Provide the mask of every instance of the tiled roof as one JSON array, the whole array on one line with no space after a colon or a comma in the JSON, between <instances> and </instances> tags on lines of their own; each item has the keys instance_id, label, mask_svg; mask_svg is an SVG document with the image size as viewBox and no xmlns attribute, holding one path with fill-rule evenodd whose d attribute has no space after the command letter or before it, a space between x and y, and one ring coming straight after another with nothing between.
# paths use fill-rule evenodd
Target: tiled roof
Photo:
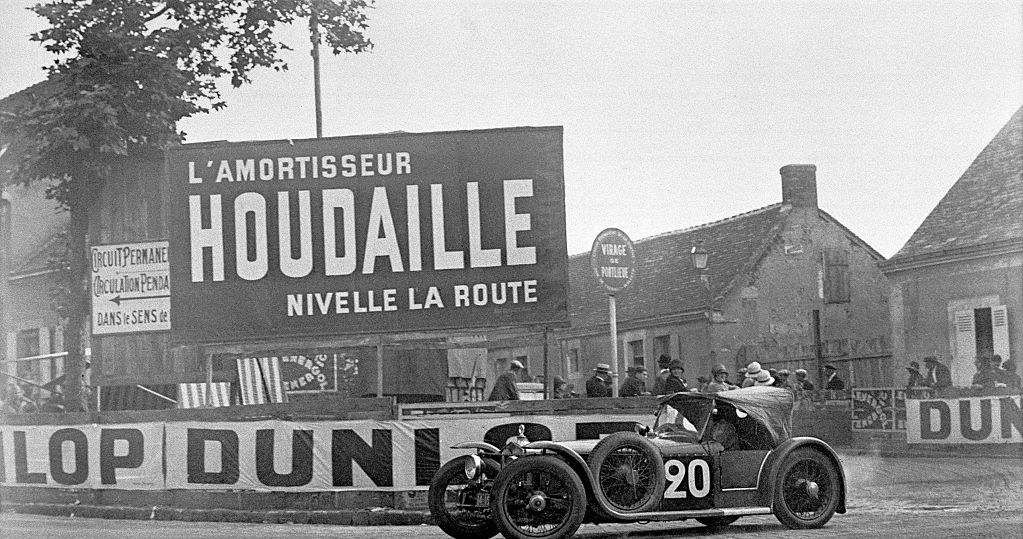
<instances>
[{"instance_id":1,"label":"tiled roof","mask_svg":"<svg viewBox=\"0 0 1023 539\"><path fill-rule=\"evenodd\" d=\"M927 217L899 252L889 260L895 262L915 256L1003 241L1023 239L1023 108L1020 108L974 161Z\"/></svg>"},{"instance_id":2,"label":"tiled roof","mask_svg":"<svg viewBox=\"0 0 1023 539\"><path fill-rule=\"evenodd\" d=\"M726 293L736 279L752 271L774 239L781 231L789 211L789 206L779 203L722 220L687 229L670 232L635 241L637 267L634 282L616 296L617 317L621 325L624 321L676 314L697 310L706 305L708 297L717 297ZM608 323L607 292L592 273L589 253L572 256L569 261L569 312L572 327L600 326ZM690 249L700 239L710 254L707 272L710 278L711 292L705 288L690 260Z\"/></svg>"}]
</instances>

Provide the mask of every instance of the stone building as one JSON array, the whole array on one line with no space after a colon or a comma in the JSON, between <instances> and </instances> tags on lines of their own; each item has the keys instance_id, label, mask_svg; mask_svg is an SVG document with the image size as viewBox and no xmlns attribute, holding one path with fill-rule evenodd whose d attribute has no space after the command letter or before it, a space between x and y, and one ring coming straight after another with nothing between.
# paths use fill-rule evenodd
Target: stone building
<instances>
[{"instance_id":1,"label":"stone building","mask_svg":"<svg viewBox=\"0 0 1023 539\"><path fill-rule=\"evenodd\" d=\"M64 233L69 215L57 207L56 202L45 197L46 185L38 184L27 186L10 184L11 167L18 145L0 132L0 345L0 371L17 376L16 380L25 387L30 385L26 381L45 386L63 375L63 345L60 318L53 308L52 295L60 283L60 276L52 261L59 259L64 247ZM36 85L0 100L0 114L6 115L26 101L33 92L44 91L43 85ZM36 397L47 397L49 392L41 389ZM8 382L0 378L0 384Z\"/></svg>"},{"instance_id":2,"label":"stone building","mask_svg":"<svg viewBox=\"0 0 1023 539\"><path fill-rule=\"evenodd\" d=\"M877 265L884 257L818 206L815 165L788 165L781 168L782 202L721 220L635 241L637 268L634 283L616 296L620 368L639 364L656 373L658 356L666 354L683 360L689 382L709 373L714 364L723 363L733 372L754 359L769 367L793 369L802 366L814 374L825 361L836 365L843 380L858 386L881 386L891 384L888 284ZM589 254L571 256L569 266L571 328L556 331L555 359L551 372L565 376L580 394L596 363L611 363L607 294L591 272ZM528 360L532 375L541 371L541 351L536 347L490 351L490 357L496 361L496 371L510 359ZM700 242L710 254L705 274L695 270L690 260L690 250Z\"/></svg>"},{"instance_id":3,"label":"stone building","mask_svg":"<svg viewBox=\"0 0 1023 539\"><path fill-rule=\"evenodd\" d=\"M992 353L1000 354L1003 360L1014 359L1017 363L1023 351L1023 170L1023 111L1022 107L988 144L925 219L900 251L881 265L892 286L891 304L893 354L897 361L904 363L937 354L951 368L954 386L968 386L976 370L974 364L976 356Z\"/></svg>"}]
</instances>

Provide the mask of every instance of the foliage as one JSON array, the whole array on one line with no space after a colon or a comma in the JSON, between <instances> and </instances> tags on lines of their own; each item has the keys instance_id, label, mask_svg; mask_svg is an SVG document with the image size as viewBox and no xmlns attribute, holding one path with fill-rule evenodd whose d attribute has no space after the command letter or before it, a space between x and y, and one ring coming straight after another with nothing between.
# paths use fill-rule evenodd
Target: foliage
<instances>
[{"instance_id":1,"label":"foliage","mask_svg":"<svg viewBox=\"0 0 1023 539\"><path fill-rule=\"evenodd\" d=\"M43 181L49 184L47 195L71 211L66 256L54 261L61 269L60 285L52 298L68 328L84 329L88 308L87 214L114 164L160 151L184 138L175 125L182 118L224 107L217 81L228 76L235 87L250 82L249 73L255 68L287 69L279 54L290 47L273 38L276 26L310 18L316 21L315 39L330 46L334 53L368 51L373 45L365 35L370 0L53 0L30 8L48 21L49 27L31 36L56 56L46 82L31 89L26 100L17 100L16 108L0 114L0 134L10 145L11 181L21 183ZM86 408L79 381L82 362L82 331L65 329L69 410Z\"/></svg>"},{"instance_id":2,"label":"foliage","mask_svg":"<svg viewBox=\"0 0 1023 539\"><path fill-rule=\"evenodd\" d=\"M16 161L14 177L22 182L57 178L50 195L67 206L69 180L80 181L91 186L108 172L111 159L164 148L182 138L175 125L182 118L225 106L216 82L229 75L234 87L250 82L249 73L256 68L287 69L279 53L290 47L273 38L274 27L310 17L315 9L320 38L335 52L364 52L373 46L365 34L370 0L56 0L31 9L48 20L50 27L31 36L58 57L49 68L50 89L11 117L0 117L0 130L27 141Z\"/></svg>"}]
</instances>

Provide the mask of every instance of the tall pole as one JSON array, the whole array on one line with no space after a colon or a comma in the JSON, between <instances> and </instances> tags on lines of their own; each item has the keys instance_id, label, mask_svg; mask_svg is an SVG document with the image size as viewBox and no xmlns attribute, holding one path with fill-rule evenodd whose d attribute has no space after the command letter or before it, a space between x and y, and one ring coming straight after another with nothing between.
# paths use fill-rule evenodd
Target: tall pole
<instances>
[{"instance_id":1,"label":"tall pole","mask_svg":"<svg viewBox=\"0 0 1023 539\"><path fill-rule=\"evenodd\" d=\"M549 328L545 326L543 333L543 364L544 388L544 399L550 399L553 397L552 386L550 375L548 333Z\"/></svg>"},{"instance_id":2,"label":"tall pole","mask_svg":"<svg viewBox=\"0 0 1023 539\"><path fill-rule=\"evenodd\" d=\"M320 78L320 60L319 51L320 35L318 25L317 12L313 11L310 17L310 36L312 44L311 55L313 60L314 82L315 118L316 122L316 138L322 138L322 114L321 101Z\"/></svg>"},{"instance_id":3,"label":"tall pole","mask_svg":"<svg viewBox=\"0 0 1023 539\"><path fill-rule=\"evenodd\" d=\"M612 397L619 397L619 362L617 329L616 316L616 304L615 295L609 293L609 317L610 321L612 369Z\"/></svg>"},{"instance_id":4,"label":"tall pole","mask_svg":"<svg viewBox=\"0 0 1023 539\"><path fill-rule=\"evenodd\" d=\"M0 189L0 360L15 359L7 357L7 333L8 329L6 319L7 303L10 297L8 278L9 272L10 242L11 204L1 186ZM13 370L10 372L17 372L12 363L2 363L0 367L0 372L7 372L8 367Z\"/></svg>"},{"instance_id":5,"label":"tall pole","mask_svg":"<svg viewBox=\"0 0 1023 539\"><path fill-rule=\"evenodd\" d=\"M812 312L812 319L815 357L817 366L817 380L818 382L817 389L824 389L823 357L822 348L820 322L820 310L814 309Z\"/></svg>"}]
</instances>

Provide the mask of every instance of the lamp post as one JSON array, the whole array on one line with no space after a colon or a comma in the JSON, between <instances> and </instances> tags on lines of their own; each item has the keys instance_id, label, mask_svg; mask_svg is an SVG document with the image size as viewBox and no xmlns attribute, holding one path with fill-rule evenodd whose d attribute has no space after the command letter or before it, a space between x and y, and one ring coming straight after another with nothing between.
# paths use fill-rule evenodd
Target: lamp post
<instances>
[{"instance_id":1,"label":"lamp post","mask_svg":"<svg viewBox=\"0 0 1023 539\"><path fill-rule=\"evenodd\" d=\"M695 245L691 248L690 255L693 268L697 271L705 291L703 304L706 321L705 327L707 344L709 352L709 361L713 364L714 356L713 352L714 348L711 338L710 325L712 321L710 300L709 293L710 290L709 279L707 272L709 253L705 246L703 240L698 240Z\"/></svg>"},{"instance_id":2,"label":"lamp post","mask_svg":"<svg viewBox=\"0 0 1023 539\"><path fill-rule=\"evenodd\" d=\"M706 272L709 257L709 253L704 245L704 240L698 240L696 244L692 248L690 254L692 265L699 273L701 281L703 282L704 286L709 288L709 284Z\"/></svg>"}]
</instances>

